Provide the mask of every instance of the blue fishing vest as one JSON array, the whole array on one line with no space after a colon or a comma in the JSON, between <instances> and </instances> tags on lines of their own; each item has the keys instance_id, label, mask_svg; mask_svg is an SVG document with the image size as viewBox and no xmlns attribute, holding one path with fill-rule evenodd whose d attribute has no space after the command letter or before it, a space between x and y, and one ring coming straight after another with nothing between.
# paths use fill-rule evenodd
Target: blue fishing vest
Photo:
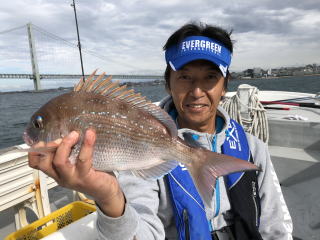
<instances>
[{"instance_id":1,"label":"blue fishing vest","mask_svg":"<svg viewBox=\"0 0 320 240\"><path fill-rule=\"evenodd\" d=\"M206 217L205 208L201 198L195 186L189 173L183 165L179 165L167 175L167 179L176 225L179 240L191 239L192 240L211 240L211 225L209 225ZM246 161L250 161L250 152L245 132L242 127L235 120L230 120L228 128L226 131L226 139L222 147L222 153L239 158ZM244 240L248 236L258 236L256 239L260 239L258 229L258 220L253 222L253 218L250 214L247 216L241 216L246 214L241 212L247 212L248 208L249 208L245 202L245 206L239 206L240 211L235 211L236 218L241 219L241 224L238 224L241 234L244 232ZM230 192L240 181L245 173L243 172L237 172L225 176L226 185ZM244 183L245 186L250 185L250 187L245 187L246 190L251 191L251 179L254 179L255 183L255 196L258 192L257 188L256 173L254 172L245 172L249 174L249 183ZM237 196L243 194L237 190L234 198L231 197L230 201L232 209L234 208L238 208L238 198L247 200L243 196L239 197ZM257 212L257 219L260 215L260 199L258 199L258 205L254 208ZM248 237L247 239L255 239L255 238ZM243 195L246 195L246 191L244 191ZM219 197L215 201L220 201ZM215 216L219 214L217 210ZM254 231L254 235L250 233ZM240 188L243 192L243 187ZM251 197L249 193L247 195Z\"/></svg>"}]
</instances>

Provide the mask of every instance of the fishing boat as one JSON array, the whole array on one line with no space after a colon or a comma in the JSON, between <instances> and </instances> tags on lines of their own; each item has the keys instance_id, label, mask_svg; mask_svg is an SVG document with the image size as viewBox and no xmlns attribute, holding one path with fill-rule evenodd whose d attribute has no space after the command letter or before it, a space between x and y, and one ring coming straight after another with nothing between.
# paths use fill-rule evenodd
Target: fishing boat
<instances>
[{"instance_id":1,"label":"fishing boat","mask_svg":"<svg viewBox=\"0 0 320 240\"><path fill-rule=\"evenodd\" d=\"M227 100L235 99L239 104L231 109L235 109L243 121L253 116L254 111L263 111L267 125L267 136L264 136L268 142L272 161L281 184L281 189L293 220L295 239L305 239L320 240L320 205L318 200L320 196L320 174L320 98L318 94L272 91L259 91L251 86L240 86L237 92L231 92L226 95ZM63 214L62 206L69 204L78 199L87 200L83 195L78 195L69 190L59 187L55 181L38 170L32 169L28 166L26 153L14 151L17 149L22 149L28 147L23 144L0 150L0 239L13 232L17 232L33 220L42 219L46 216L50 216L52 211L57 209ZM72 220L61 229L57 229L43 239L81 239L94 239L98 237L93 224L97 215L92 211L88 211L91 213L77 220ZM259 99L257 104L253 105L254 99ZM38 231L40 227L35 227L34 231ZM48 227L47 221L43 226ZM259 118L264 118L260 113ZM244 121L244 125L249 123Z\"/></svg>"},{"instance_id":2,"label":"fishing boat","mask_svg":"<svg viewBox=\"0 0 320 240\"><path fill-rule=\"evenodd\" d=\"M269 91L259 91L256 96L265 108L268 122L268 145L272 161L280 183L282 191L293 221L293 233L294 239L315 240L320 240L320 205L319 203L320 193L319 187L320 181L320 94L313 94L293 92ZM251 87L243 86L244 98L239 100L248 106L242 106L244 109L244 114L250 112L250 95ZM230 97L237 95L233 92L226 95Z\"/></svg>"}]
</instances>

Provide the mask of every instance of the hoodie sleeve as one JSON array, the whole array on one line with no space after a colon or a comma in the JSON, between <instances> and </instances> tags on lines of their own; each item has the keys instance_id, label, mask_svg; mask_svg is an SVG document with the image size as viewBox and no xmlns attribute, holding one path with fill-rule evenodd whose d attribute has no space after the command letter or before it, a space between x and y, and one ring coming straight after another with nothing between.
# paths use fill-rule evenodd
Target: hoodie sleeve
<instances>
[{"instance_id":1,"label":"hoodie sleeve","mask_svg":"<svg viewBox=\"0 0 320 240\"><path fill-rule=\"evenodd\" d=\"M263 239L266 240L291 240L293 227L292 224L292 220L283 196L279 182L271 160L267 145L252 135L247 134L248 140L255 164L261 167L262 171L258 175L259 193L261 201L261 211L260 226L259 230Z\"/></svg>"},{"instance_id":2,"label":"hoodie sleeve","mask_svg":"<svg viewBox=\"0 0 320 240\"><path fill-rule=\"evenodd\" d=\"M159 188L157 180L145 180L136 177L131 174L126 173L118 175L118 179L126 198L127 203L126 204L124 214L118 218L112 218L105 215L103 213L99 208L97 211L98 215L96 223L99 237L102 240L119 240L117 239L130 240L137 239L141 240L164 239L165 235L164 227L161 221L157 215L159 204Z\"/></svg>"}]
</instances>

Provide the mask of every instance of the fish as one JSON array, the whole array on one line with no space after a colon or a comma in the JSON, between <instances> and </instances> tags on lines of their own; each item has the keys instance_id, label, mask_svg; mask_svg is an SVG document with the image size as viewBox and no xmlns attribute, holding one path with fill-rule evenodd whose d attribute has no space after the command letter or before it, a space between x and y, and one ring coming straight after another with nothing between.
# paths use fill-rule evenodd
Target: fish
<instances>
[{"instance_id":1,"label":"fish","mask_svg":"<svg viewBox=\"0 0 320 240\"><path fill-rule=\"evenodd\" d=\"M73 147L69 160L74 164L77 160L85 132L89 127L96 131L96 141L94 146L93 161L92 165L94 169L107 172L118 171L128 171L137 176L146 179L157 179L162 177L178 166L179 163L184 165L188 170L205 204L209 207L217 178L237 171L260 170L257 166L237 158L217 153L201 148L191 146L178 136L178 130L175 123L168 113L132 89L127 89L126 85L121 86L118 82L113 82L110 76L105 78L105 72L95 78L96 70L85 80L81 79L71 91L51 99L32 115L23 135L23 139L31 148L26 151L35 151L44 152L49 149L37 149L32 146L40 141L48 142L66 136L72 131L78 131L80 136L78 143Z\"/></svg>"}]
</instances>

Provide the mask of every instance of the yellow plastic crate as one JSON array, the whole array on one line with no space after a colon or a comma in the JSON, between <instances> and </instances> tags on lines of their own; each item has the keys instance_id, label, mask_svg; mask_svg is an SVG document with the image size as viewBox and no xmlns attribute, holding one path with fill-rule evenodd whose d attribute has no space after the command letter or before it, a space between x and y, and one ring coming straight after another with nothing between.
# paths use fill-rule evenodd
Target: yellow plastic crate
<instances>
[{"instance_id":1,"label":"yellow plastic crate","mask_svg":"<svg viewBox=\"0 0 320 240\"><path fill-rule=\"evenodd\" d=\"M37 240L42 238L52 233L87 215L95 211L96 211L96 207L93 205L79 201L76 201L65 206L38 220L30 224L7 236L4 240Z\"/></svg>"}]
</instances>

